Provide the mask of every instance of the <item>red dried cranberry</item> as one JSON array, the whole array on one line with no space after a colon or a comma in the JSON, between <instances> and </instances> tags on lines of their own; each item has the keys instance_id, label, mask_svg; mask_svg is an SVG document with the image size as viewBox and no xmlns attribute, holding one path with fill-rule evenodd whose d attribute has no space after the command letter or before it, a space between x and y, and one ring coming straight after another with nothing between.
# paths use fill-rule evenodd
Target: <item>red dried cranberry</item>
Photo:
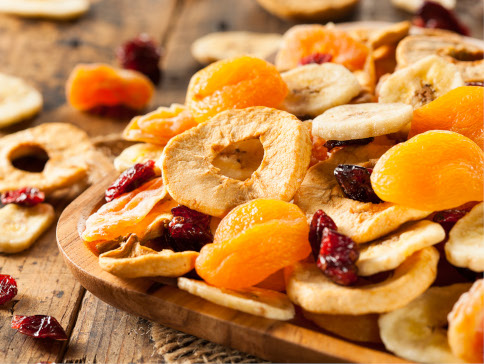
<instances>
[{"instance_id":1,"label":"red dried cranberry","mask_svg":"<svg viewBox=\"0 0 484 364\"><path fill-rule=\"evenodd\" d=\"M16 296L18 292L17 288L17 284L14 278L9 275L0 275L0 305L2 305L9 302Z\"/></svg>"},{"instance_id":2,"label":"red dried cranberry","mask_svg":"<svg viewBox=\"0 0 484 364\"><path fill-rule=\"evenodd\" d=\"M67 335L62 327L54 317L42 315L26 316L14 315L11 324L11 328L16 329L21 333L30 336L38 338L48 338L58 340L67 340Z\"/></svg>"},{"instance_id":3,"label":"red dried cranberry","mask_svg":"<svg viewBox=\"0 0 484 364\"><path fill-rule=\"evenodd\" d=\"M363 202L369 202L377 204L383 202L375 193L372 187L370 178L372 170L362 167L354 165L344 165L340 164L334 169L334 174L345 195L351 199Z\"/></svg>"},{"instance_id":4,"label":"red dried cranberry","mask_svg":"<svg viewBox=\"0 0 484 364\"><path fill-rule=\"evenodd\" d=\"M143 164L138 163L128 169L122 173L114 183L106 190L105 195L105 199L108 203L123 194L132 191L153 178L156 174L154 169L155 163L152 159Z\"/></svg>"},{"instance_id":5,"label":"red dried cranberry","mask_svg":"<svg viewBox=\"0 0 484 364\"><path fill-rule=\"evenodd\" d=\"M365 145L370 143L375 139L372 137L368 137L370 138L356 139L348 140L344 141L332 140L328 140L324 145L328 150L329 151L336 147L339 147L351 145Z\"/></svg>"},{"instance_id":6,"label":"red dried cranberry","mask_svg":"<svg viewBox=\"0 0 484 364\"><path fill-rule=\"evenodd\" d=\"M468 86L477 86L484 87L484 81L470 81L465 83L467 87Z\"/></svg>"},{"instance_id":7,"label":"red dried cranberry","mask_svg":"<svg viewBox=\"0 0 484 364\"><path fill-rule=\"evenodd\" d=\"M425 1L421 8L419 9L413 22L417 26L425 28L434 28L450 30L463 35L469 36L470 34L469 28L460 22L455 13L442 6L441 4L431 1Z\"/></svg>"},{"instance_id":8,"label":"red dried cranberry","mask_svg":"<svg viewBox=\"0 0 484 364\"><path fill-rule=\"evenodd\" d=\"M21 189L13 191L8 191L1 195L1 203L6 205L7 204L15 204L23 206L27 206L31 207L44 202L45 198L45 194L36 188L25 187Z\"/></svg>"},{"instance_id":9,"label":"red dried cranberry","mask_svg":"<svg viewBox=\"0 0 484 364\"><path fill-rule=\"evenodd\" d=\"M181 205L176 207L171 210L173 216L182 217L189 221L197 224L205 228L208 228L210 223L210 216L191 209L185 206Z\"/></svg>"},{"instance_id":10,"label":"red dried cranberry","mask_svg":"<svg viewBox=\"0 0 484 364\"><path fill-rule=\"evenodd\" d=\"M159 66L161 55L160 49L151 37L146 34L142 34L137 37L124 43L121 47L118 48L116 53L120 64L124 68L138 71L146 75L153 83L158 84L161 77L161 72Z\"/></svg>"},{"instance_id":11,"label":"red dried cranberry","mask_svg":"<svg viewBox=\"0 0 484 364\"><path fill-rule=\"evenodd\" d=\"M355 264L359 257L359 251L356 243L350 238L338 232L324 227L319 256L317 260L317 265L326 276L336 283L342 285L350 285L355 283L358 279L357 272L357 268Z\"/></svg>"},{"instance_id":12,"label":"red dried cranberry","mask_svg":"<svg viewBox=\"0 0 484 364\"><path fill-rule=\"evenodd\" d=\"M299 62L300 65L305 65L314 63L318 64L322 64L327 62L331 62L332 58L333 58L331 54L319 53L315 53L302 58Z\"/></svg>"},{"instance_id":13,"label":"red dried cranberry","mask_svg":"<svg viewBox=\"0 0 484 364\"><path fill-rule=\"evenodd\" d=\"M459 220L469 212L465 210L452 209L441 211L436 213L433 218L433 221L439 223L444 229L448 233L455 224Z\"/></svg>"},{"instance_id":14,"label":"red dried cranberry","mask_svg":"<svg viewBox=\"0 0 484 364\"><path fill-rule=\"evenodd\" d=\"M317 210L314 214L310 225L309 240L312 250L313 255L316 261L318 260L318 256L321 248L321 241L323 233L324 228L328 228L336 231L337 227L333 220L322 210Z\"/></svg>"}]
</instances>

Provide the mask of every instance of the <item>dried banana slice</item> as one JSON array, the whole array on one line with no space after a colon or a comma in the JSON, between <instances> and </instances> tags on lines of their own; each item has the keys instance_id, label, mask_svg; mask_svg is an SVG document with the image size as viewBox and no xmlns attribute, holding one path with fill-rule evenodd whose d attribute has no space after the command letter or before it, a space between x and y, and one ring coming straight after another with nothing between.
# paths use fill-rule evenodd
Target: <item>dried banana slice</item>
<instances>
[{"instance_id":1,"label":"dried banana slice","mask_svg":"<svg viewBox=\"0 0 484 364\"><path fill-rule=\"evenodd\" d=\"M54 209L51 205L43 203L32 207L22 207L14 204L10 204L0 209L0 253L16 253L28 249L53 222L55 217Z\"/></svg>"},{"instance_id":2,"label":"dried banana slice","mask_svg":"<svg viewBox=\"0 0 484 364\"><path fill-rule=\"evenodd\" d=\"M376 204L359 202L345 197L334 176L334 169L339 164L361 164L380 157L390 146L371 143L365 146L355 147L347 147L333 154L330 159L319 163L309 169L299 189L294 197L294 203L304 211L310 220L315 212L320 209L324 211L334 220L340 231L353 239L356 243L363 243L368 242L392 232L405 222L422 219L431 214L431 211L424 211L412 209L387 202Z\"/></svg>"},{"instance_id":3,"label":"dried banana slice","mask_svg":"<svg viewBox=\"0 0 484 364\"><path fill-rule=\"evenodd\" d=\"M157 161L162 154L164 147L159 145L156 145L148 143L138 143L127 148L117 157L115 158L114 162L114 166L117 171L122 172L131 167L137 163L144 163L150 160ZM154 168L159 172L160 172L158 168Z\"/></svg>"},{"instance_id":4,"label":"dried banana slice","mask_svg":"<svg viewBox=\"0 0 484 364\"><path fill-rule=\"evenodd\" d=\"M464 362L452 355L447 338L447 315L460 296L469 289L470 284L461 283L443 287L433 287L405 306L392 312L381 315L379 319L380 335L387 349L404 358L412 361L428 363L459 363Z\"/></svg>"},{"instance_id":5,"label":"dried banana slice","mask_svg":"<svg viewBox=\"0 0 484 364\"><path fill-rule=\"evenodd\" d=\"M320 137L326 140L341 140L360 139L378 136L396 132L406 125L410 123L413 115L413 110L411 106L400 103L383 104L379 103L368 103L364 104L344 105L332 108L314 119L312 125L312 134Z\"/></svg>"},{"instance_id":6,"label":"dried banana slice","mask_svg":"<svg viewBox=\"0 0 484 364\"><path fill-rule=\"evenodd\" d=\"M239 110L230 110L220 113L206 122L171 139L164 149L161 159L162 175L169 194L179 203L212 216L222 216L235 206L256 198L273 198L290 201L300 184L307 170L310 160L312 146L308 130L296 117L284 111L263 107L253 107ZM234 143L258 137L264 149L264 156L259 167L247 180L241 181L222 175L219 169L212 164L219 152Z\"/></svg>"},{"instance_id":7,"label":"dried banana slice","mask_svg":"<svg viewBox=\"0 0 484 364\"><path fill-rule=\"evenodd\" d=\"M8 135L0 139L0 192L22 188L26 186L35 187L47 193L51 192L57 189L70 186L77 182L86 176L90 156L88 152L92 146L86 133L73 125L65 123L47 123L39 126ZM42 172L34 173L18 169L12 164L12 160L23 156L34 155L41 151L45 152L49 158Z\"/></svg>"},{"instance_id":8,"label":"dried banana slice","mask_svg":"<svg viewBox=\"0 0 484 364\"><path fill-rule=\"evenodd\" d=\"M25 17L34 17L47 18L61 20L66 20L76 18L82 15L88 11L90 4L88 0L0 0L0 12L12 14Z\"/></svg>"},{"instance_id":9,"label":"dried banana slice","mask_svg":"<svg viewBox=\"0 0 484 364\"><path fill-rule=\"evenodd\" d=\"M229 31L225 32L217 32L208 34L196 40L191 47L191 52L194 58L199 62L203 64L207 64L216 61L245 55L249 55L264 59L276 52L282 39L282 35L274 33L261 33L242 31Z\"/></svg>"},{"instance_id":10,"label":"dried banana slice","mask_svg":"<svg viewBox=\"0 0 484 364\"><path fill-rule=\"evenodd\" d=\"M434 55L420 60L414 64L403 69L398 70L388 77L379 87L379 102L384 103L392 103L399 102L411 105L416 108L424 105L434 100L438 97L457 87L464 86L464 81L456 66L442 58L438 56Z\"/></svg>"},{"instance_id":11,"label":"dried banana slice","mask_svg":"<svg viewBox=\"0 0 484 364\"><path fill-rule=\"evenodd\" d=\"M163 250L158 252L145 246L141 245L136 235L130 235L126 242L117 249L104 253L99 256L99 264L102 269L114 275L125 278L152 277L160 276L167 277L178 277L187 273L193 269L195 265L195 261L200 253L194 251L174 252L171 250Z\"/></svg>"},{"instance_id":12,"label":"dried banana slice","mask_svg":"<svg viewBox=\"0 0 484 364\"><path fill-rule=\"evenodd\" d=\"M344 66L332 63L327 63L320 65L316 64L312 64L296 68L281 74L282 77L288 86L289 92L282 104L280 108L298 116L309 116L314 117L319 115L326 110L335 106L346 104L360 93L361 88L356 77L347 69Z\"/></svg>"},{"instance_id":13,"label":"dried banana slice","mask_svg":"<svg viewBox=\"0 0 484 364\"><path fill-rule=\"evenodd\" d=\"M316 314L303 310L303 316L314 322L318 326L330 332L349 340L360 342L381 343L378 324L378 314L352 315Z\"/></svg>"},{"instance_id":14,"label":"dried banana slice","mask_svg":"<svg viewBox=\"0 0 484 364\"><path fill-rule=\"evenodd\" d=\"M214 287L209 285L204 282L186 278L178 278L178 287L192 294L203 298L216 304L258 316L261 316L269 319L284 320L289 320L295 317L295 310L293 305L285 294L270 290L254 287L238 290L233 290Z\"/></svg>"},{"instance_id":15,"label":"dried banana slice","mask_svg":"<svg viewBox=\"0 0 484 364\"><path fill-rule=\"evenodd\" d=\"M484 272L484 204L480 203L473 208L470 212L459 220L451 230L449 234L449 240L445 245L445 249L447 260L452 264L459 267L465 267L477 272Z\"/></svg>"},{"instance_id":16,"label":"dried banana slice","mask_svg":"<svg viewBox=\"0 0 484 364\"><path fill-rule=\"evenodd\" d=\"M393 5L397 7L413 14L417 12L422 6L424 4L424 0L392 0ZM432 0L449 9L454 9L456 4L456 0Z\"/></svg>"},{"instance_id":17,"label":"dried banana slice","mask_svg":"<svg viewBox=\"0 0 484 364\"><path fill-rule=\"evenodd\" d=\"M437 266L439 255L438 251L432 247L427 247L415 253L404 261L400 266L396 268L392 276L379 283L362 286L349 287L337 285L324 275L314 263L299 263L292 267L292 271L288 274L286 290L291 301L309 312L318 313L346 315L358 315L388 312L404 306L424 292L436 278Z\"/></svg>"},{"instance_id":18,"label":"dried banana slice","mask_svg":"<svg viewBox=\"0 0 484 364\"><path fill-rule=\"evenodd\" d=\"M22 79L0 73L0 128L11 125L33 116L41 110L43 102L42 95L35 89L26 83Z\"/></svg>"},{"instance_id":19,"label":"dried banana slice","mask_svg":"<svg viewBox=\"0 0 484 364\"><path fill-rule=\"evenodd\" d=\"M396 231L391 234L364 245L360 245L360 255L356 264L358 268L358 275L363 276L369 276L377 273L394 269L400 265L406 258L421 249L439 243L445 239L445 232L441 225L430 221L425 220L419 222L406 224Z\"/></svg>"}]
</instances>

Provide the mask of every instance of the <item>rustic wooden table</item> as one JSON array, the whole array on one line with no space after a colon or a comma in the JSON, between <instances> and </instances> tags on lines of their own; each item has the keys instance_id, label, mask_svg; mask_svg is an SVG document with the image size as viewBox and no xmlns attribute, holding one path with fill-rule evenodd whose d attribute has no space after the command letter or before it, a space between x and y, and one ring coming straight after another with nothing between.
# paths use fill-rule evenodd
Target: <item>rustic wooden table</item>
<instances>
[{"instance_id":1,"label":"rustic wooden table","mask_svg":"<svg viewBox=\"0 0 484 364\"><path fill-rule=\"evenodd\" d=\"M0 136L46 122L68 122L79 126L93 136L119 132L125 127L125 122L91 116L77 112L65 103L64 84L71 69L79 62L103 62L115 64L115 48L124 41L142 32L146 32L159 40L165 50L162 62L164 76L151 106L168 105L174 102L183 103L187 84L192 74L200 68L189 52L190 44L198 37L210 32L224 30L248 30L266 32L285 32L292 24L275 18L260 8L254 0L92 0L92 7L88 14L78 20L70 22L53 22L41 20L29 20L0 15L0 71L27 79L43 92L45 103L43 112L36 118L0 131ZM66 267L57 249L55 237L55 225L28 251L10 256L0 254L0 273L13 275L17 280L20 292L14 301L0 308L0 363L24 362L118 362L157 362L150 335L150 322L115 309L96 298L78 284ZM17 333L9 327L12 314L47 314L56 317L67 331L69 340L65 342L36 340ZM362 0L357 12L346 20L373 20L396 21L408 19L409 15L392 7L389 0ZM474 37L483 38L482 2L478 0L460 0L458 10L461 17L471 28ZM63 199L55 202L58 216L69 201Z\"/></svg>"}]
</instances>

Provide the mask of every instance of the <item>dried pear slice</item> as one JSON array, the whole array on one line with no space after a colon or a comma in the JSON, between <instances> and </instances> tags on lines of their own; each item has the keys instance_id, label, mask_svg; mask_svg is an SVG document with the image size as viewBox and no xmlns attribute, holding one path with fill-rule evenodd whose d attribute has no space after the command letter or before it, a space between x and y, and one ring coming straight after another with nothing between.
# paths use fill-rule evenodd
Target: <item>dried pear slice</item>
<instances>
[{"instance_id":1,"label":"dried pear slice","mask_svg":"<svg viewBox=\"0 0 484 364\"><path fill-rule=\"evenodd\" d=\"M114 275L125 278L152 277L160 276L167 277L178 277L187 273L193 269L195 265L195 261L200 253L193 251L175 252L166 249L158 252L145 246L141 245L136 235L132 234L118 249L109 251L99 256L99 264L102 269Z\"/></svg>"},{"instance_id":2,"label":"dried pear slice","mask_svg":"<svg viewBox=\"0 0 484 364\"><path fill-rule=\"evenodd\" d=\"M62 20L67 20L79 17L88 11L90 4L89 0L0 0L0 12L12 14L25 17L44 18Z\"/></svg>"},{"instance_id":3,"label":"dried pear slice","mask_svg":"<svg viewBox=\"0 0 484 364\"><path fill-rule=\"evenodd\" d=\"M114 166L117 171L122 172L131 167L137 163L145 163L149 160L157 161L162 154L164 148L163 146L147 143L138 143L127 148L123 150L119 156L115 158L114 162ZM154 168L160 175L160 171L158 168Z\"/></svg>"},{"instance_id":4,"label":"dried pear slice","mask_svg":"<svg viewBox=\"0 0 484 364\"><path fill-rule=\"evenodd\" d=\"M308 130L296 117L286 112L265 107L252 107L238 110L228 110L220 113L206 122L171 139L164 149L161 159L162 174L169 194L179 203L209 215L220 217L238 205L256 198L273 198L288 201L292 199L304 176L309 165L312 147ZM222 175L220 170L212 164L220 151L234 143L258 137L264 148L264 156L260 165L248 180L242 181Z\"/></svg>"},{"instance_id":5,"label":"dried pear slice","mask_svg":"<svg viewBox=\"0 0 484 364\"><path fill-rule=\"evenodd\" d=\"M233 290L215 287L209 285L204 282L186 278L178 278L178 285L179 288L216 304L258 316L261 316L269 319L284 320L289 320L295 317L295 308L285 294L270 290L253 287L237 290Z\"/></svg>"},{"instance_id":6,"label":"dried pear slice","mask_svg":"<svg viewBox=\"0 0 484 364\"><path fill-rule=\"evenodd\" d=\"M351 315L358 315L388 312L404 306L424 292L436 278L437 266L439 255L438 251L432 247L427 247L415 253L409 257L394 271L393 275L382 282L359 287L343 286L338 285L325 276L314 263L297 263L288 274L286 290L288 295L292 302L300 306L306 311L317 313Z\"/></svg>"}]
</instances>

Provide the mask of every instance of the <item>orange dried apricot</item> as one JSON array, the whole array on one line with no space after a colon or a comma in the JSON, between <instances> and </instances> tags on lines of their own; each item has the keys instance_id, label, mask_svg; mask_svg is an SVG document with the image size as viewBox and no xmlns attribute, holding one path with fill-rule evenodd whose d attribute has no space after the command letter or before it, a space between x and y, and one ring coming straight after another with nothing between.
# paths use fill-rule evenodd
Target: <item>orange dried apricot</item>
<instances>
[{"instance_id":1,"label":"orange dried apricot","mask_svg":"<svg viewBox=\"0 0 484 364\"><path fill-rule=\"evenodd\" d=\"M413 137L407 141L396 145L387 151L377 162L371 176L371 181L374 191L382 200L421 210L436 211L454 208L470 201L483 201L483 192L484 152L470 139L460 134L448 131L429 131Z\"/></svg>"},{"instance_id":2,"label":"orange dried apricot","mask_svg":"<svg viewBox=\"0 0 484 364\"><path fill-rule=\"evenodd\" d=\"M309 228L304 214L296 205L278 200L268 199L256 199L235 208L222 219L215 233L214 242L203 247L196 261L196 272L208 283L218 287L237 289L252 286L261 282L272 274L281 269L307 257L311 250L308 239Z\"/></svg>"},{"instance_id":3,"label":"orange dried apricot","mask_svg":"<svg viewBox=\"0 0 484 364\"><path fill-rule=\"evenodd\" d=\"M104 64L99 64L80 64L75 67L69 76L66 87L67 101L74 107L82 111L86 111L98 106L115 106L122 105L134 109L142 109L147 106L154 92L154 87L150 80L145 76L137 71L120 69Z\"/></svg>"},{"instance_id":4,"label":"orange dried apricot","mask_svg":"<svg viewBox=\"0 0 484 364\"><path fill-rule=\"evenodd\" d=\"M356 40L343 31L329 28L325 26L315 24L313 25L303 25L295 26L285 33L281 47L276 57L276 66L278 70L284 71L298 66L302 58L307 57L316 53L332 55L331 62L340 64L352 71L364 69L365 64L370 51L366 45Z\"/></svg>"},{"instance_id":5,"label":"orange dried apricot","mask_svg":"<svg viewBox=\"0 0 484 364\"><path fill-rule=\"evenodd\" d=\"M160 107L156 110L145 115L134 117L124 131L123 136L126 140L146 142L148 143L165 145L173 137L197 125L190 111L184 105L176 104L172 104L169 108L165 107Z\"/></svg>"},{"instance_id":6,"label":"orange dried apricot","mask_svg":"<svg viewBox=\"0 0 484 364\"><path fill-rule=\"evenodd\" d=\"M259 288L267 289L281 292L285 291L286 287L285 280L284 269L281 269L272 274L265 279L261 282L256 285Z\"/></svg>"},{"instance_id":7,"label":"orange dried apricot","mask_svg":"<svg viewBox=\"0 0 484 364\"><path fill-rule=\"evenodd\" d=\"M411 124L410 137L424 132L430 130L450 130L461 134L471 139L484 150L484 88L477 86L463 86L452 90L429 103L415 110L413 114L413 119Z\"/></svg>"},{"instance_id":8,"label":"orange dried apricot","mask_svg":"<svg viewBox=\"0 0 484 364\"><path fill-rule=\"evenodd\" d=\"M186 99L186 104L191 111L196 121L200 124L222 111L230 109L240 109L253 106L277 107L284 99L288 91L287 86L274 66L258 57L242 56L235 58L215 62L193 75L189 84Z\"/></svg>"}]
</instances>

